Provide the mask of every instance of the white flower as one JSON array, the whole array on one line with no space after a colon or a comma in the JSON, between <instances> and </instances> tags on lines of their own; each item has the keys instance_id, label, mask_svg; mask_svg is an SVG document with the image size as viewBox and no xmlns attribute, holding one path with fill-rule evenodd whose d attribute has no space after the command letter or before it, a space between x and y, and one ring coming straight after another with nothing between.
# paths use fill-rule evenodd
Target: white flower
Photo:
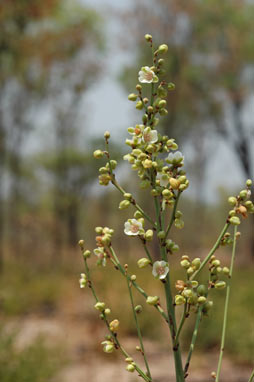
<instances>
[{"instance_id":1,"label":"white flower","mask_svg":"<svg viewBox=\"0 0 254 382\"><path fill-rule=\"evenodd\" d=\"M81 273L79 281L80 285L80 288L85 288L85 287L87 283L87 278L85 274L83 273Z\"/></svg>"},{"instance_id":2,"label":"white flower","mask_svg":"<svg viewBox=\"0 0 254 382\"><path fill-rule=\"evenodd\" d=\"M169 267L167 262L163 261L156 261L155 263L154 261L152 273L155 278L158 279L162 280L165 279L169 271Z\"/></svg>"},{"instance_id":3,"label":"white flower","mask_svg":"<svg viewBox=\"0 0 254 382\"><path fill-rule=\"evenodd\" d=\"M174 152L176 153L169 153L168 157L167 157L166 161L171 164L179 164L184 161L184 157L182 153L179 151Z\"/></svg>"},{"instance_id":4,"label":"white flower","mask_svg":"<svg viewBox=\"0 0 254 382\"><path fill-rule=\"evenodd\" d=\"M167 186L169 182L169 178L168 178L167 174L162 173L158 173L156 179L158 179L160 182L160 186L165 187Z\"/></svg>"},{"instance_id":5,"label":"white flower","mask_svg":"<svg viewBox=\"0 0 254 382\"><path fill-rule=\"evenodd\" d=\"M124 233L127 235L132 236L136 236L143 232L143 230L142 223L135 219L129 219L124 225Z\"/></svg>"},{"instance_id":6,"label":"white flower","mask_svg":"<svg viewBox=\"0 0 254 382\"><path fill-rule=\"evenodd\" d=\"M94 249L94 253L98 258L97 265L101 265L105 267L106 265L106 255L103 248L101 247Z\"/></svg>"},{"instance_id":7,"label":"white flower","mask_svg":"<svg viewBox=\"0 0 254 382\"><path fill-rule=\"evenodd\" d=\"M139 74L139 79L138 77L139 82L144 83L154 83L158 82L158 78L155 74L154 72L150 67L146 66L144 67L142 67L138 74Z\"/></svg>"},{"instance_id":8,"label":"white flower","mask_svg":"<svg viewBox=\"0 0 254 382\"><path fill-rule=\"evenodd\" d=\"M143 142L153 144L151 143L156 143L158 140L158 134L156 130L152 130L150 127L146 127L143 132L143 136L142 138Z\"/></svg>"}]
</instances>

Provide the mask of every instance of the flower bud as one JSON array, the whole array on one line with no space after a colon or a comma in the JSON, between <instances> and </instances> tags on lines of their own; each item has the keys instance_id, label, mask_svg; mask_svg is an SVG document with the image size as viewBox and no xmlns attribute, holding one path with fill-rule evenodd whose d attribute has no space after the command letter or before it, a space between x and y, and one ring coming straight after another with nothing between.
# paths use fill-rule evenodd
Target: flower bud
<instances>
[{"instance_id":1,"label":"flower bud","mask_svg":"<svg viewBox=\"0 0 254 382\"><path fill-rule=\"evenodd\" d=\"M101 311L99 312L103 312L105 308L105 303L103 302L97 302L94 306L95 309Z\"/></svg>"},{"instance_id":2,"label":"flower bud","mask_svg":"<svg viewBox=\"0 0 254 382\"><path fill-rule=\"evenodd\" d=\"M167 52L168 50L168 46L165 44L161 44L163 45L160 45L158 49L158 53L163 54Z\"/></svg>"},{"instance_id":3,"label":"flower bud","mask_svg":"<svg viewBox=\"0 0 254 382\"><path fill-rule=\"evenodd\" d=\"M152 35L148 34L147 35L146 33L145 38L147 42L151 42L152 40Z\"/></svg>"},{"instance_id":4,"label":"flower bud","mask_svg":"<svg viewBox=\"0 0 254 382\"><path fill-rule=\"evenodd\" d=\"M220 266L221 263L220 260L216 259L217 260L213 260L212 263L213 266L216 267Z\"/></svg>"},{"instance_id":5,"label":"flower bud","mask_svg":"<svg viewBox=\"0 0 254 382\"><path fill-rule=\"evenodd\" d=\"M230 205L235 206L237 202L237 201L236 197L231 196L231 197L228 198L228 201Z\"/></svg>"},{"instance_id":6,"label":"flower bud","mask_svg":"<svg viewBox=\"0 0 254 382\"><path fill-rule=\"evenodd\" d=\"M148 296L146 300L146 303L153 306L158 304L159 300L159 297L157 296Z\"/></svg>"},{"instance_id":7,"label":"flower bud","mask_svg":"<svg viewBox=\"0 0 254 382\"><path fill-rule=\"evenodd\" d=\"M191 265L195 267L195 269L199 269L201 264L201 262L200 258L196 258L192 261Z\"/></svg>"},{"instance_id":8,"label":"flower bud","mask_svg":"<svg viewBox=\"0 0 254 382\"><path fill-rule=\"evenodd\" d=\"M111 235L107 234L106 234L102 236L101 241L103 244L104 245L109 245L111 242Z\"/></svg>"},{"instance_id":9,"label":"flower bud","mask_svg":"<svg viewBox=\"0 0 254 382\"><path fill-rule=\"evenodd\" d=\"M107 141L110 137L110 132L109 131L105 131L104 133L104 137Z\"/></svg>"},{"instance_id":10,"label":"flower bud","mask_svg":"<svg viewBox=\"0 0 254 382\"><path fill-rule=\"evenodd\" d=\"M157 235L159 239L164 239L166 235L165 231L159 231Z\"/></svg>"},{"instance_id":11,"label":"flower bud","mask_svg":"<svg viewBox=\"0 0 254 382\"><path fill-rule=\"evenodd\" d=\"M174 224L176 228L180 229L184 228L184 221L180 219L175 219Z\"/></svg>"},{"instance_id":12,"label":"flower bud","mask_svg":"<svg viewBox=\"0 0 254 382\"><path fill-rule=\"evenodd\" d=\"M138 110L142 110L143 109L143 105L142 101L138 101L136 104L136 109Z\"/></svg>"},{"instance_id":13,"label":"flower bud","mask_svg":"<svg viewBox=\"0 0 254 382\"><path fill-rule=\"evenodd\" d=\"M252 180L250 179L249 178L246 182L246 186L249 187L253 186L252 185Z\"/></svg>"},{"instance_id":14,"label":"flower bud","mask_svg":"<svg viewBox=\"0 0 254 382\"><path fill-rule=\"evenodd\" d=\"M84 247L85 242L82 238L81 240L79 240L78 244L83 251Z\"/></svg>"},{"instance_id":15,"label":"flower bud","mask_svg":"<svg viewBox=\"0 0 254 382\"><path fill-rule=\"evenodd\" d=\"M108 308L106 308L104 312L106 316L107 315L110 315L111 314L111 310Z\"/></svg>"},{"instance_id":16,"label":"flower bud","mask_svg":"<svg viewBox=\"0 0 254 382\"><path fill-rule=\"evenodd\" d=\"M181 261L180 264L183 268L188 269L190 265L190 262L187 260L185 259Z\"/></svg>"},{"instance_id":17,"label":"flower bud","mask_svg":"<svg viewBox=\"0 0 254 382\"><path fill-rule=\"evenodd\" d=\"M167 96L167 92L166 89L165 89L161 86L159 86L157 90L157 93L159 97L165 97Z\"/></svg>"},{"instance_id":18,"label":"flower bud","mask_svg":"<svg viewBox=\"0 0 254 382\"><path fill-rule=\"evenodd\" d=\"M126 370L129 372L134 372L135 370L135 366L133 364L129 364L126 366Z\"/></svg>"},{"instance_id":19,"label":"flower bud","mask_svg":"<svg viewBox=\"0 0 254 382\"><path fill-rule=\"evenodd\" d=\"M114 346L112 342L107 340L108 341L104 341L101 343L103 346L103 351L106 353L112 353L114 349Z\"/></svg>"},{"instance_id":20,"label":"flower bud","mask_svg":"<svg viewBox=\"0 0 254 382\"><path fill-rule=\"evenodd\" d=\"M130 278L131 280L132 281L136 281L136 277L137 278L135 274L133 274L133 276L132 274Z\"/></svg>"},{"instance_id":21,"label":"flower bud","mask_svg":"<svg viewBox=\"0 0 254 382\"><path fill-rule=\"evenodd\" d=\"M165 108L165 107L167 104L166 100L161 100L158 105L160 109L161 108Z\"/></svg>"},{"instance_id":22,"label":"flower bud","mask_svg":"<svg viewBox=\"0 0 254 382\"><path fill-rule=\"evenodd\" d=\"M132 363L133 362L133 358L129 357L127 357L126 359L125 357L125 362L128 363Z\"/></svg>"},{"instance_id":23,"label":"flower bud","mask_svg":"<svg viewBox=\"0 0 254 382\"><path fill-rule=\"evenodd\" d=\"M131 93L130 95L129 93L128 100L132 101L136 101L137 99L137 95L135 93Z\"/></svg>"},{"instance_id":24,"label":"flower bud","mask_svg":"<svg viewBox=\"0 0 254 382\"><path fill-rule=\"evenodd\" d=\"M202 305L203 304L205 303L207 299L206 298L205 296L202 296L198 297L198 301L197 299L198 304Z\"/></svg>"},{"instance_id":25,"label":"flower bud","mask_svg":"<svg viewBox=\"0 0 254 382\"><path fill-rule=\"evenodd\" d=\"M204 305L203 306L202 311L204 314L209 313L207 312L211 309L213 305L213 301L206 301Z\"/></svg>"},{"instance_id":26,"label":"flower bud","mask_svg":"<svg viewBox=\"0 0 254 382\"><path fill-rule=\"evenodd\" d=\"M142 163L143 167L147 169L147 168L151 168L152 166L152 161L148 159L144 160Z\"/></svg>"},{"instance_id":27,"label":"flower bud","mask_svg":"<svg viewBox=\"0 0 254 382\"><path fill-rule=\"evenodd\" d=\"M122 200L119 205L119 209L122 210L128 208L130 204L130 201L128 200Z\"/></svg>"},{"instance_id":28,"label":"flower bud","mask_svg":"<svg viewBox=\"0 0 254 382\"><path fill-rule=\"evenodd\" d=\"M186 289L183 290L182 295L183 296L186 298L192 297L193 293L191 289L186 288Z\"/></svg>"},{"instance_id":29,"label":"flower bud","mask_svg":"<svg viewBox=\"0 0 254 382\"><path fill-rule=\"evenodd\" d=\"M241 190L239 194L240 198L244 200L245 199L247 198L248 194L247 190Z\"/></svg>"},{"instance_id":30,"label":"flower bud","mask_svg":"<svg viewBox=\"0 0 254 382\"><path fill-rule=\"evenodd\" d=\"M185 282L182 280L177 280L175 284L175 288L180 292L184 290L185 286Z\"/></svg>"},{"instance_id":31,"label":"flower bud","mask_svg":"<svg viewBox=\"0 0 254 382\"><path fill-rule=\"evenodd\" d=\"M169 83L168 84L168 90L171 91L175 89L175 84L171 82Z\"/></svg>"},{"instance_id":32,"label":"flower bud","mask_svg":"<svg viewBox=\"0 0 254 382\"><path fill-rule=\"evenodd\" d=\"M139 219L143 217L142 213L139 211L135 211L134 216L135 219Z\"/></svg>"},{"instance_id":33,"label":"flower bud","mask_svg":"<svg viewBox=\"0 0 254 382\"><path fill-rule=\"evenodd\" d=\"M177 305L181 305L185 303L186 301L186 299L181 295L176 295L175 298L175 304Z\"/></svg>"},{"instance_id":34,"label":"flower bud","mask_svg":"<svg viewBox=\"0 0 254 382\"><path fill-rule=\"evenodd\" d=\"M229 221L232 225L240 225L241 222L240 221L239 217L235 216L234 216L230 218Z\"/></svg>"},{"instance_id":35,"label":"flower bud","mask_svg":"<svg viewBox=\"0 0 254 382\"><path fill-rule=\"evenodd\" d=\"M137 264L139 268L144 268L151 263L149 259L145 258L142 258L138 260Z\"/></svg>"},{"instance_id":36,"label":"flower bud","mask_svg":"<svg viewBox=\"0 0 254 382\"><path fill-rule=\"evenodd\" d=\"M168 113L167 109L163 108L162 107L159 111L159 114L162 116L166 116Z\"/></svg>"},{"instance_id":37,"label":"flower bud","mask_svg":"<svg viewBox=\"0 0 254 382\"><path fill-rule=\"evenodd\" d=\"M167 189L164 189L162 192L162 194L165 199L169 199L173 197L173 195L171 191Z\"/></svg>"},{"instance_id":38,"label":"flower bud","mask_svg":"<svg viewBox=\"0 0 254 382\"><path fill-rule=\"evenodd\" d=\"M202 284L198 286L197 291L198 295L201 296L207 296L208 292L208 290L206 286Z\"/></svg>"},{"instance_id":39,"label":"flower bud","mask_svg":"<svg viewBox=\"0 0 254 382\"><path fill-rule=\"evenodd\" d=\"M192 275L194 272L194 268L193 267L189 267L187 270L187 274L190 275Z\"/></svg>"},{"instance_id":40,"label":"flower bud","mask_svg":"<svg viewBox=\"0 0 254 382\"><path fill-rule=\"evenodd\" d=\"M86 259L90 257L91 255L91 251L89 250L87 250L83 252L83 257Z\"/></svg>"},{"instance_id":41,"label":"flower bud","mask_svg":"<svg viewBox=\"0 0 254 382\"><path fill-rule=\"evenodd\" d=\"M223 289L227 286L226 285L225 281L217 281L215 284L215 288L218 289Z\"/></svg>"},{"instance_id":42,"label":"flower bud","mask_svg":"<svg viewBox=\"0 0 254 382\"><path fill-rule=\"evenodd\" d=\"M135 312L138 314L140 314L141 313L143 309L141 305L137 305L135 308Z\"/></svg>"},{"instance_id":43,"label":"flower bud","mask_svg":"<svg viewBox=\"0 0 254 382\"><path fill-rule=\"evenodd\" d=\"M170 182L171 187L174 189L178 189L180 185L180 184L179 180L174 178L170 178L169 182Z\"/></svg>"},{"instance_id":44,"label":"flower bud","mask_svg":"<svg viewBox=\"0 0 254 382\"><path fill-rule=\"evenodd\" d=\"M230 272L229 268L227 267L223 267L222 271L224 274L224 275L228 276Z\"/></svg>"},{"instance_id":45,"label":"flower bud","mask_svg":"<svg viewBox=\"0 0 254 382\"><path fill-rule=\"evenodd\" d=\"M93 154L94 158L98 159L102 158L104 154L103 151L98 149L99 150L95 150Z\"/></svg>"},{"instance_id":46,"label":"flower bud","mask_svg":"<svg viewBox=\"0 0 254 382\"><path fill-rule=\"evenodd\" d=\"M118 331L120 323L119 320L115 319L114 320L110 322L109 327L112 332L116 333Z\"/></svg>"},{"instance_id":47,"label":"flower bud","mask_svg":"<svg viewBox=\"0 0 254 382\"><path fill-rule=\"evenodd\" d=\"M148 241L152 241L153 237L153 230L150 229L146 231L145 234L145 239Z\"/></svg>"}]
</instances>

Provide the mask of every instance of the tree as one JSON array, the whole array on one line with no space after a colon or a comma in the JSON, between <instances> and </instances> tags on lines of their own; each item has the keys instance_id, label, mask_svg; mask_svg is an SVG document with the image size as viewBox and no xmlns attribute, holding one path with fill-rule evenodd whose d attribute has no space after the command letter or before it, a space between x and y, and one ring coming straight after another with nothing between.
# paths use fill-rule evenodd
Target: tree
<instances>
[{"instance_id":1,"label":"tree","mask_svg":"<svg viewBox=\"0 0 254 382\"><path fill-rule=\"evenodd\" d=\"M52 97L58 103L63 101L63 88L65 84L64 95L70 98L79 85L80 91L88 86L91 82L92 77L98 70L95 54L102 46L99 18L95 12L80 5L75 1L53 0L20 0L19 2L9 1L0 4L0 82L1 86L0 99L0 175L1 179L0 200L0 241L1 247L3 242L4 217L3 206L6 202L5 190L2 180L7 173L9 179L8 196L8 220L9 232L12 233L11 241L14 253L20 252L19 241L19 217L18 210L22 196L22 187L23 145L29 134L37 122L29 118L31 110L42 106L42 100L46 105ZM2 259L3 251L1 250L0 259ZM83 70L82 79L79 75Z\"/></svg>"}]
</instances>

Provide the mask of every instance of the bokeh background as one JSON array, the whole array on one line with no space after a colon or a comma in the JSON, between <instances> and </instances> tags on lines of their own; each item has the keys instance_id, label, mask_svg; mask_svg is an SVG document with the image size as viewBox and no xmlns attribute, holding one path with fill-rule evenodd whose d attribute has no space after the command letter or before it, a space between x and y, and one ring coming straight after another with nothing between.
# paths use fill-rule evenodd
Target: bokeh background
<instances>
[{"instance_id":1,"label":"bokeh background","mask_svg":"<svg viewBox=\"0 0 254 382\"><path fill-rule=\"evenodd\" d=\"M0 335L0 382L32 382L59 381L63 382L110 381L135 381L135 377L117 371L125 366L115 355L103 356L100 344L106 333L92 307L93 302L88 292L79 289L78 278L83 269L77 241L84 237L88 248L95 248L94 227L107 225L115 229L115 245L123 262L128 262L146 288L160 293L157 283L152 284L146 271L137 274L135 262L143 253L136 240L123 240L123 224L131 212L118 210L120 195L110 187L99 187L97 177L98 168L104 163L93 160L92 151L103 146L102 136L105 130L111 131L111 154L119 160L126 151L124 144L127 127L139 122L138 113L126 96L135 89L139 67L150 64L150 50L144 39L144 33L152 33L155 43L167 43L169 47L166 68L168 80L177 84L168 99L168 117L163 120L160 129L176 139L184 155L191 186L179 206L184 213L185 230L173 232L174 240L180 245L180 252L172 260L176 267L175 279L183 277L178 265L181 254L203 257L212 245L226 217L228 195L233 195L244 186L246 178L254 178L254 1L232 0L138 0L6 0L0 2ZM254 221L251 217L241 225L242 237L238 246L237 268L234 277L227 337L227 348L223 374L225 381L245 381L254 361ZM203 322L193 363L193 380L208 380L216 365L219 343L224 295L216 293L212 316ZM121 333L130 349L135 348L134 326L124 297L125 285L112 270L96 270L93 274L105 299L113 308L121 322ZM174 368L165 355L169 341L156 315L142 316L143 330L150 355L160 382L164 381L165 375ZM128 167L120 165L119 180L138 197L142 195L143 205L150 209L147 195L140 191L134 176L132 181ZM187 350L192 325L191 321L185 331L183 340ZM219 253L225 263L229 263L229 252L225 248Z\"/></svg>"}]
</instances>

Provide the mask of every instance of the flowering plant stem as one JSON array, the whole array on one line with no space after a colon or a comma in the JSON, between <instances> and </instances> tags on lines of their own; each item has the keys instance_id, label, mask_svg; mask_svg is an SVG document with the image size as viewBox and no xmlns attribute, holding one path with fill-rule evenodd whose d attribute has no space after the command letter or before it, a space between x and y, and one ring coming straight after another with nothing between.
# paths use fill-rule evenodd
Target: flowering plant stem
<instances>
[{"instance_id":1,"label":"flowering plant stem","mask_svg":"<svg viewBox=\"0 0 254 382\"><path fill-rule=\"evenodd\" d=\"M199 307L196 318L195 326L194 329L191 342L189 351L184 369L184 377L186 378L188 374L187 373L189 366L191 358L194 348L198 332L198 330L202 315L202 307L203 306Z\"/></svg>"},{"instance_id":2,"label":"flowering plant stem","mask_svg":"<svg viewBox=\"0 0 254 382\"><path fill-rule=\"evenodd\" d=\"M110 334L111 335L114 342L116 348L121 350L122 354L127 358L131 357L130 356L120 343L117 337L116 333L113 332L110 328L109 322L108 321L104 312L102 312L102 318L106 325ZM88 266L87 261L84 257L85 272L88 280L89 289L90 288L94 297L96 302L99 302L99 300L96 293L91 280L89 267ZM139 366L135 362L134 366L139 375L147 382L151 382L151 378L145 374Z\"/></svg>"},{"instance_id":3,"label":"flowering plant stem","mask_svg":"<svg viewBox=\"0 0 254 382\"><path fill-rule=\"evenodd\" d=\"M236 240L237 226L235 226L234 229L233 245L232 249L232 253L230 269L229 278L228 284L226 290L226 295L224 311L223 324L221 340L220 352L217 370L216 377L216 382L219 382L221 368L224 351L225 339L227 322L230 291L230 287L233 270L234 263L236 250Z\"/></svg>"},{"instance_id":4,"label":"flowering plant stem","mask_svg":"<svg viewBox=\"0 0 254 382\"><path fill-rule=\"evenodd\" d=\"M202 262L199 269L195 272L193 274L190 278L190 280L192 280L196 278L197 276L201 271L207 263L218 248L220 246L221 240L225 234L230 225L230 224L228 221L223 228L216 242L211 250L206 257Z\"/></svg>"},{"instance_id":5,"label":"flowering plant stem","mask_svg":"<svg viewBox=\"0 0 254 382\"><path fill-rule=\"evenodd\" d=\"M146 364L147 373L148 377L152 380L151 375L145 351L143 342L142 335L138 320L136 310L135 312L135 308L131 286L132 285L128 279L127 275L127 271L126 273L126 278L128 289L129 294L131 303L132 310L135 323L140 344L141 352L144 358L145 366Z\"/></svg>"},{"instance_id":6,"label":"flowering plant stem","mask_svg":"<svg viewBox=\"0 0 254 382\"><path fill-rule=\"evenodd\" d=\"M172 341L175 366L176 380L178 382L184 381L184 376L182 362L181 352L179 342L175 341L177 329L176 324L175 312L172 295L170 283L170 277L168 272L165 280L164 287L166 298L168 317L168 325L170 330ZM155 196L154 201L156 213L157 227L157 232L158 232L164 229L164 225L162 225L161 216L160 205L159 200ZM167 261L167 255L164 247L160 246L160 250L161 258L165 261Z\"/></svg>"},{"instance_id":7,"label":"flowering plant stem","mask_svg":"<svg viewBox=\"0 0 254 382\"><path fill-rule=\"evenodd\" d=\"M248 382L253 382L254 380L254 370L253 370L249 379Z\"/></svg>"}]
</instances>

